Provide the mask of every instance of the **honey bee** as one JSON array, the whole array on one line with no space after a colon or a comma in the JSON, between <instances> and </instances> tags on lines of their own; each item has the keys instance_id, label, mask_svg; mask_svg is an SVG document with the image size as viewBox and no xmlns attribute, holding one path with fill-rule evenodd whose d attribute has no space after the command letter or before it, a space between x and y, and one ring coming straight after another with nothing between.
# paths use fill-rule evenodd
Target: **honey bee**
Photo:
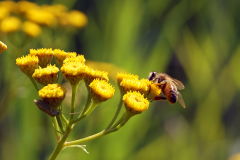
<instances>
[{"instance_id":1,"label":"honey bee","mask_svg":"<svg viewBox=\"0 0 240 160\"><path fill-rule=\"evenodd\" d=\"M159 96L154 99L155 100L168 100L169 103L173 104L177 102L177 101L181 104L183 108L185 108L185 104L181 94L178 92L178 88L180 90L185 88L181 81L178 80L173 78L168 75L164 73L158 73L154 71L153 71L149 73L148 81L149 80L151 81L160 87L162 91L162 93L166 96L164 97L159 95Z\"/></svg>"}]
</instances>

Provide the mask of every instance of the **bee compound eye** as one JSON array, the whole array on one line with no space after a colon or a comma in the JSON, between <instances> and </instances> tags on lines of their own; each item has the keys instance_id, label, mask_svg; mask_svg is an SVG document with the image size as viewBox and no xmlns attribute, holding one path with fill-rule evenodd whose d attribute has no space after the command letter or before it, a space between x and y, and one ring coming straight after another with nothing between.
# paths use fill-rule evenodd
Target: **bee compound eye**
<instances>
[{"instance_id":1,"label":"bee compound eye","mask_svg":"<svg viewBox=\"0 0 240 160\"><path fill-rule=\"evenodd\" d=\"M153 80L156 76L157 74L158 73L153 71L149 73L148 81L149 80Z\"/></svg>"}]
</instances>

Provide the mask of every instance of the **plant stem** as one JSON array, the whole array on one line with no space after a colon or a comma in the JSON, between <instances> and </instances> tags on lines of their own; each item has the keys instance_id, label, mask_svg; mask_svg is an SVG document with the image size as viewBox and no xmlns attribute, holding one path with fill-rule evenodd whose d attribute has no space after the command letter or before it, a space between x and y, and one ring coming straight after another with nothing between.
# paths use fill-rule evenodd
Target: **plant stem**
<instances>
[{"instance_id":1,"label":"plant stem","mask_svg":"<svg viewBox=\"0 0 240 160\"><path fill-rule=\"evenodd\" d=\"M104 130L98 133L88 137L81 139L69 142L67 142L65 143L65 147L72 146L72 145L76 145L92 140L106 135L110 133L114 132L118 130L125 125L128 120L133 116L131 113L128 113L124 114L125 116L122 121L117 127L106 130Z\"/></svg>"},{"instance_id":2,"label":"plant stem","mask_svg":"<svg viewBox=\"0 0 240 160\"><path fill-rule=\"evenodd\" d=\"M63 78L63 74L60 70L59 75L59 77L57 83L60 84L62 83Z\"/></svg>"},{"instance_id":3,"label":"plant stem","mask_svg":"<svg viewBox=\"0 0 240 160\"><path fill-rule=\"evenodd\" d=\"M91 105L85 113L80 117L72 121L72 124L75 123L79 122L81 120L90 114L96 107L99 103L97 103L93 101Z\"/></svg>"},{"instance_id":4,"label":"plant stem","mask_svg":"<svg viewBox=\"0 0 240 160\"><path fill-rule=\"evenodd\" d=\"M37 91L39 91L39 88L35 80L36 79L34 79L30 76L28 76L33 84Z\"/></svg>"},{"instance_id":5,"label":"plant stem","mask_svg":"<svg viewBox=\"0 0 240 160\"><path fill-rule=\"evenodd\" d=\"M70 117L68 123L70 124L72 121L74 117L74 113L73 115L75 108L76 94L77 92L78 84L74 85L70 85L72 86L72 99L71 106L71 110L70 114L71 112Z\"/></svg>"},{"instance_id":6,"label":"plant stem","mask_svg":"<svg viewBox=\"0 0 240 160\"><path fill-rule=\"evenodd\" d=\"M65 132L61 139L59 140L57 145L56 146L49 159L50 160L55 160L64 147L65 147L64 144L68 136L73 128L72 121L74 117L74 114L70 114L70 117L67 123L66 131ZM74 113L75 106L76 94L78 86L78 84L74 85L72 85L72 96L71 109L71 113Z\"/></svg>"},{"instance_id":7,"label":"plant stem","mask_svg":"<svg viewBox=\"0 0 240 160\"><path fill-rule=\"evenodd\" d=\"M60 129L62 133L64 133L64 129L62 123L60 116L61 115L56 115L56 118Z\"/></svg>"},{"instance_id":8,"label":"plant stem","mask_svg":"<svg viewBox=\"0 0 240 160\"><path fill-rule=\"evenodd\" d=\"M57 139L58 142L61 138L61 134L57 131L59 131L59 128L56 117L52 117L52 120L54 129Z\"/></svg>"},{"instance_id":9,"label":"plant stem","mask_svg":"<svg viewBox=\"0 0 240 160\"><path fill-rule=\"evenodd\" d=\"M82 110L82 111L78 118L82 116L85 112L89 106L91 101L91 97L92 99L90 91L88 91L88 95L86 103L83 109Z\"/></svg>"},{"instance_id":10,"label":"plant stem","mask_svg":"<svg viewBox=\"0 0 240 160\"><path fill-rule=\"evenodd\" d=\"M106 130L110 128L113 124L117 118L121 110L123 102L122 97L122 95L121 95L117 110L113 118L109 124L105 129Z\"/></svg>"}]
</instances>

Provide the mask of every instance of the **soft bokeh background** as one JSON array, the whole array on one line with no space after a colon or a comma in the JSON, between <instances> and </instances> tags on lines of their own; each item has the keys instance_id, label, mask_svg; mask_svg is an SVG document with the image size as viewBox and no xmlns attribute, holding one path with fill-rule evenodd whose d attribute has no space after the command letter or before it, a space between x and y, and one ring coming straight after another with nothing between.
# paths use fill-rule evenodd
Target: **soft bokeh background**
<instances>
[{"instance_id":1,"label":"soft bokeh background","mask_svg":"<svg viewBox=\"0 0 240 160\"><path fill-rule=\"evenodd\" d=\"M107 126L115 112L119 98L119 92L114 79L119 70L138 75L145 79L150 71L164 72L181 81L185 84L185 89L181 91L186 104L186 110L178 104L171 105L167 102L160 101L151 103L150 108L145 112L132 118L122 129L117 132L86 143L89 154L78 148L66 148L57 159L61 160L66 159L77 160L82 159L97 160L137 160L141 159L156 160L225 160L240 152L240 111L239 107L240 101L240 33L239 27L240 1L232 0L227 1L211 0L196 1L192 0L89 0L55 0L51 1L43 0L32 1L39 5L46 5L61 4L67 7L60 12L69 12L73 10L79 10L88 16L88 26L82 27L61 25L60 21L53 26L40 23L41 33L35 37L27 36L22 29L9 33L0 30L0 40L7 44L8 48L0 57L0 159L7 160L38 160L47 159L57 143L50 117L42 112L34 105L33 100L38 98L37 92L29 80L19 69L15 62L16 58L28 54L30 48L57 48L67 51L76 52L84 55L93 68L109 71L110 81L117 89L114 97L101 105L88 117L79 123L70 136L68 140L72 140L97 133ZM0 25L7 16L17 16L22 22L27 18L18 13L15 9L4 11L4 7L11 7L15 5L5 6L0 3L1 9ZM83 84L79 86L78 105L78 111L86 99L86 89ZM69 112L68 96L62 112Z\"/></svg>"}]
</instances>

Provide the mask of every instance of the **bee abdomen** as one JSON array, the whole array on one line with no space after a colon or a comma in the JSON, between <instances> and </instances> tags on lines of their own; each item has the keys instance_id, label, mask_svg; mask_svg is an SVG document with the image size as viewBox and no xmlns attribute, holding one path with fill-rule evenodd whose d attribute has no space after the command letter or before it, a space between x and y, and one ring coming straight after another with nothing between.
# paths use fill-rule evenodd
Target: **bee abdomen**
<instances>
[{"instance_id":1,"label":"bee abdomen","mask_svg":"<svg viewBox=\"0 0 240 160\"><path fill-rule=\"evenodd\" d=\"M177 97L177 92L173 90L170 90L167 98L169 102L173 104L177 102L178 96Z\"/></svg>"}]
</instances>

